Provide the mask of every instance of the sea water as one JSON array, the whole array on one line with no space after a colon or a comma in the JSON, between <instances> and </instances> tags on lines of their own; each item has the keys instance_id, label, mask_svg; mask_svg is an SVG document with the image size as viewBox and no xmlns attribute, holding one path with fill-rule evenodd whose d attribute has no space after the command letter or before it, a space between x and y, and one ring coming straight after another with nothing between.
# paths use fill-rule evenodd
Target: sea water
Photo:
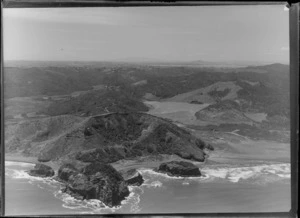
<instances>
[{"instance_id":1,"label":"sea water","mask_svg":"<svg viewBox=\"0 0 300 218\"><path fill-rule=\"evenodd\" d=\"M200 168L204 176L198 177L173 177L145 168L138 169L145 181L141 187L129 186L130 195L124 200L120 206L112 208L108 207L98 200L77 200L67 194L60 192L64 185L56 181L52 178L42 178L29 176L26 171L32 168L33 164L5 161L5 211L6 215L38 215L61 214L99 214L122 213L187 213L236 212L286 212L290 210L290 198L291 194L290 185L290 163L271 163L244 165L213 165Z\"/></svg>"}]
</instances>

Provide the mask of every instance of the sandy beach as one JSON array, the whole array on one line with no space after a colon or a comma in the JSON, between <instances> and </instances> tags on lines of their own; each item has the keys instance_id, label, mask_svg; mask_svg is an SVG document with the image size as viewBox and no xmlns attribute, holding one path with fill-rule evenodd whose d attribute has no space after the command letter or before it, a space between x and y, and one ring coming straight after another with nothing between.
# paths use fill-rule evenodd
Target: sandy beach
<instances>
[{"instance_id":1,"label":"sandy beach","mask_svg":"<svg viewBox=\"0 0 300 218\"><path fill-rule=\"evenodd\" d=\"M5 156L5 161L21 162L26 163L30 163L34 164L39 163L37 157L30 157L22 156L21 154L13 153L15 154L6 153ZM42 163L51 167L57 172L60 166L59 163L51 161L45 163Z\"/></svg>"}]
</instances>

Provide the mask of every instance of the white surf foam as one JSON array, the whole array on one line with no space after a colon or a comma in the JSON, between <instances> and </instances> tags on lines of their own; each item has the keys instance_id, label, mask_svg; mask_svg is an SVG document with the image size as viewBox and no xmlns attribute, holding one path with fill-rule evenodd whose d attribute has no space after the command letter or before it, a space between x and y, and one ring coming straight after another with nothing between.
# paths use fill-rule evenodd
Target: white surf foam
<instances>
[{"instance_id":1,"label":"white surf foam","mask_svg":"<svg viewBox=\"0 0 300 218\"><path fill-rule=\"evenodd\" d=\"M109 207L99 200L95 199L85 200L81 200L77 199L66 193L64 193L60 190L55 192L54 195L57 198L63 201L62 207L70 209L82 211L79 213L86 214L95 214L114 213L120 210L124 207L128 207L130 208L130 212L135 213L139 212L141 209L139 206L140 199L140 195L144 192L141 188L133 186L129 186L130 195L124 200L122 201L120 206L110 207Z\"/></svg>"},{"instance_id":2,"label":"white surf foam","mask_svg":"<svg viewBox=\"0 0 300 218\"><path fill-rule=\"evenodd\" d=\"M81 210L82 214L83 213L94 213L97 211L99 211L99 213L101 209L105 209L109 207L107 207L99 200L94 199L88 200L79 200L66 193L62 193L61 190L54 192L54 196L59 199L63 201L62 207L74 210ZM85 210L88 209L88 211L82 211L83 210Z\"/></svg>"},{"instance_id":3,"label":"white surf foam","mask_svg":"<svg viewBox=\"0 0 300 218\"><path fill-rule=\"evenodd\" d=\"M140 197L144 192L142 188L137 186L129 186L130 195L125 199L127 200L122 201L122 205L131 205L130 207L130 211L133 213L137 213L142 210L141 209L139 205L140 199Z\"/></svg>"},{"instance_id":4,"label":"white surf foam","mask_svg":"<svg viewBox=\"0 0 300 218\"><path fill-rule=\"evenodd\" d=\"M54 193L54 196L62 201L62 206L69 209L76 210L76 212L89 213L113 213L119 210L124 206L128 207L130 212L135 213L140 211L139 205L140 199L140 195L143 194L143 189L138 187L129 186L130 195L126 199L122 201L120 206L110 208L99 200L95 199L85 200L80 200L76 199L70 195L60 192L63 184L53 179L53 177L46 177L46 178L31 176L26 171L31 168L28 166L32 166L35 164L23 164L18 162L16 163L13 162L7 167L5 171L6 175L14 179L22 179L33 185L35 185L39 188ZM15 165L21 166L25 166L20 169L16 169ZM157 186L157 184L153 183L152 186Z\"/></svg>"},{"instance_id":5,"label":"white surf foam","mask_svg":"<svg viewBox=\"0 0 300 218\"><path fill-rule=\"evenodd\" d=\"M255 178L266 175L273 175L278 177L278 179L283 178L290 178L290 164L264 164L262 165L251 166L237 167L228 167L214 168L204 167L201 171L210 177L222 179L225 179L231 182L237 183L241 180L246 180L251 178Z\"/></svg>"},{"instance_id":6,"label":"white surf foam","mask_svg":"<svg viewBox=\"0 0 300 218\"><path fill-rule=\"evenodd\" d=\"M202 173L202 177L181 177L177 176L173 177L166 174L157 172L151 169L143 168L138 170L140 174L144 177L145 181L143 185L149 187L162 187L162 183L167 181L174 180L183 181L182 184L186 185L192 181L205 182L212 181L216 179L223 180L235 183L252 179L258 179L261 177L265 176L264 181L274 182L283 179L290 179L290 164L286 163L281 163L279 164L262 164L258 165L238 166L230 166L222 167L210 166L206 166L199 169ZM272 177L268 177L269 174Z\"/></svg>"},{"instance_id":7,"label":"white surf foam","mask_svg":"<svg viewBox=\"0 0 300 218\"><path fill-rule=\"evenodd\" d=\"M181 184L184 185L190 185L190 183L186 181L185 181Z\"/></svg>"},{"instance_id":8,"label":"white surf foam","mask_svg":"<svg viewBox=\"0 0 300 218\"><path fill-rule=\"evenodd\" d=\"M154 181L150 183L145 182L147 183L142 184L142 186L145 186L149 188L151 187L155 188L159 188L162 187L163 183L159 181Z\"/></svg>"},{"instance_id":9,"label":"white surf foam","mask_svg":"<svg viewBox=\"0 0 300 218\"><path fill-rule=\"evenodd\" d=\"M25 171L27 170L18 170L14 169L9 171L11 171L11 173L8 173L12 178L17 179L24 179L28 180L29 183L34 184L36 182L40 182L51 185L60 184L59 182L53 179L53 177L39 177L31 176Z\"/></svg>"}]
</instances>

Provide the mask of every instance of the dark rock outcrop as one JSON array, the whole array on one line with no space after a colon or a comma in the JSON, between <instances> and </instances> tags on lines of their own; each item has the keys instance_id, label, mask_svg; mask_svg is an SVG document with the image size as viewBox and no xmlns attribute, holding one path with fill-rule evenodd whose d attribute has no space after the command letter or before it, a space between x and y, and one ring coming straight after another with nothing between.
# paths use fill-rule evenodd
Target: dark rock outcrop
<instances>
[{"instance_id":1,"label":"dark rock outcrop","mask_svg":"<svg viewBox=\"0 0 300 218\"><path fill-rule=\"evenodd\" d=\"M134 169L130 169L132 170L128 170L125 174L124 172L123 177L124 178L126 183L128 184L126 185L135 186L139 186L143 184L144 180L141 174Z\"/></svg>"},{"instance_id":2,"label":"dark rock outcrop","mask_svg":"<svg viewBox=\"0 0 300 218\"><path fill-rule=\"evenodd\" d=\"M65 181L66 187L63 191L69 194L78 199L98 199L108 206L111 207L115 206L120 205L122 200L123 200L130 194L126 182L123 178L121 174L117 171L110 165L96 162L88 165L81 170L76 169L75 167L70 164L65 165L60 168L58 175L59 179Z\"/></svg>"},{"instance_id":3,"label":"dark rock outcrop","mask_svg":"<svg viewBox=\"0 0 300 218\"><path fill-rule=\"evenodd\" d=\"M206 144L206 148L209 150L214 151L214 147L210 144Z\"/></svg>"},{"instance_id":4,"label":"dark rock outcrop","mask_svg":"<svg viewBox=\"0 0 300 218\"><path fill-rule=\"evenodd\" d=\"M59 179L64 181L68 181L71 175L75 175L79 173L79 171L71 164L65 164L61 166L58 171L58 177Z\"/></svg>"},{"instance_id":5,"label":"dark rock outcrop","mask_svg":"<svg viewBox=\"0 0 300 218\"><path fill-rule=\"evenodd\" d=\"M170 161L172 162L163 163L159 166L158 170L159 172L166 173L171 176L194 177L199 176L201 176L201 173L198 167L193 164L189 162L179 161Z\"/></svg>"},{"instance_id":6,"label":"dark rock outcrop","mask_svg":"<svg viewBox=\"0 0 300 218\"><path fill-rule=\"evenodd\" d=\"M207 143L200 139L196 139L195 144L196 142L197 147L202 150L206 149L211 150L212 150L213 152L214 148L211 144Z\"/></svg>"},{"instance_id":7,"label":"dark rock outcrop","mask_svg":"<svg viewBox=\"0 0 300 218\"><path fill-rule=\"evenodd\" d=\"M43 164L37 163L34 168L35 169L32 169L27 173L32 176L43 177L50 177L54 176L55 173L53 169L49 166Z\"/></svg>"},{"instance_id":8,"label":"dark rock outcrop","mask_svg":"<svg viewBox=\"0 0 300 218\"><path fill-rule=\"evenodd\" d=\"M44 153L40 154L38 157L38 161L41 162L49 162L51 159L52 158L48 156Z\"/></svg>"}]
</instances>

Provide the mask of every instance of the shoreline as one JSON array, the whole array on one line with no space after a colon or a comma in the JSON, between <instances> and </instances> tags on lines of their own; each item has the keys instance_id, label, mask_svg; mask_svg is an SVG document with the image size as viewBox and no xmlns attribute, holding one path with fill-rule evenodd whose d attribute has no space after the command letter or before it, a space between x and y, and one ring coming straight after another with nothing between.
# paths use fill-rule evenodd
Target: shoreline
<instances>
[{"instance_id":1,"label":"shoreline","mask_svg":"<svg viewBox=\"0 0 300 218\"><path fill-rule=\"evenodd\" d=\"M29 163L35 164L39 162L38 161L37 158L33 157L26 157L15 154L11 155L13 154L5 154L4 157L4 161L18 162Z\"/></svg>"},{"instance_id":2,"label":"shoreline","mask_svg":"<svg viewBox=\"0 0 300 218\"><path fill-rule=\"evenodd\" d=\"M158 156L148 156L136 159L123 159L116 162L110 163L117 171L126 171L132 169L147 168L151 168L153 169L159 166L161 163L171 161L184 161L191 162L197 165L202 165L206 163L204 162L197 162L189 160L183 159L175 155L160 155ZM29 156L27 157L17 153L8 153L4 155L4 161L8 161L34 164L41 163L49 166L53 168L53 170L57 172L60 166L61 165L57 162L50 161L48 162L39 162L36 157Z\"/></svg>"},{"instance_id":3,"label":"shoreline","mask_svg":"<svg viewBox=\"0 0 300 218\"><path fill-rule=\"evenodd\" d=\"M121 173L125 173L129 170L136 169L134 170L143 169L152 169L155 173L160 164L171 161L183 161L192 163L196 166L200 168L201 166L205 165L205 162L198 162L185 159L182 158L176 155L160 155L158 156L149 156L143 157L139 159L133 160L123 160L125 159L112 163L110 163L115 169ZM161 173L164 174L166 173Z\"/></svg>"},{"instance_id":4,"label":"shoreline","mask_svg":"<svg viewBox=\"0 0 300 218\"><path fill-rule=\"evenodd\" d=\"M34 164L41 163L46 165L52 167L55 172L57 172L60 166L59 164L52 161L46 162L39 162L37 159L37 157L28 157L22 156L19 154L11 154L7 153L9 154L4 154L4 161L9 161L14 162L25 163ZM5 167L5 164L4 165Z\"/></svg>"}]
</instances>

